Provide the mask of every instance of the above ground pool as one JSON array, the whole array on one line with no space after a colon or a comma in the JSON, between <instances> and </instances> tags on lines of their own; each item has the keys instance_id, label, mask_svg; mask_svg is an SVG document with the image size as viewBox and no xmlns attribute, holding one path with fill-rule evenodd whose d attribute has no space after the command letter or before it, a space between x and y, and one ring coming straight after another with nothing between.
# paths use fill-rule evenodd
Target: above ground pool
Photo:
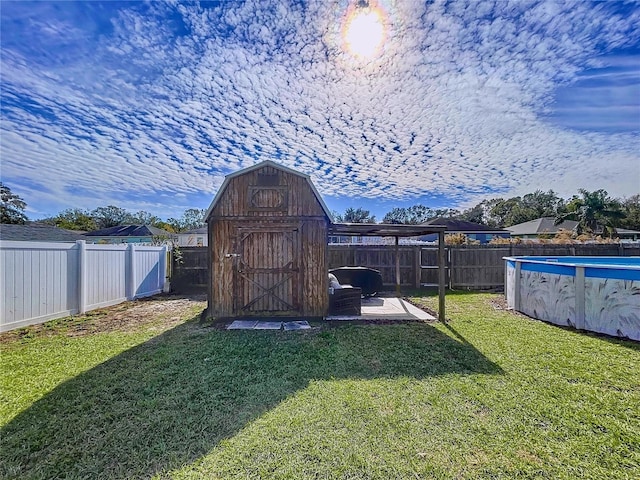
<instances>
[{"instance_id":1,"label":"above ground pool","mask_svg":"<svg viewBox=\"0 0 640 480\"><path fill-rule=\"evenodd\" d=\"M640 257L554 257L529 256L525 257L504 257L506 263L505 290L508 306L531 317L556 324L640 341Z\"/></svg>"}]
</instances>

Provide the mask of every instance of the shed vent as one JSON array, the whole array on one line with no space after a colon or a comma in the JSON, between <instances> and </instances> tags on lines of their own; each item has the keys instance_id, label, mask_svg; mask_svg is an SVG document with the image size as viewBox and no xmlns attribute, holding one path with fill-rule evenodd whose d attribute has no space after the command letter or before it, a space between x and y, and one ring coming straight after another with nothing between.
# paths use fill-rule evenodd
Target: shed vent
<instances>
[{"instance_id":1,"label":"shed vent","mask_svg":"<svg viewBox=\"0 0 640 480\"><path fill-rule=\"evenodd\" d=\"M280 177L277 171L276 173L262 173L258 174L257 183L258 186L278 186L280 183Z\"/></svg>"}]
</instances>

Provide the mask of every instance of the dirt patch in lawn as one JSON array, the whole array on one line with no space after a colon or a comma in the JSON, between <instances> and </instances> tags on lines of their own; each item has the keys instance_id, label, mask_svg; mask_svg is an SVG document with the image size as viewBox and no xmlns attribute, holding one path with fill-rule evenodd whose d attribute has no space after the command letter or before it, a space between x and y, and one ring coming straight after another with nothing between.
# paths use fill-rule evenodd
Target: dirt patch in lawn
<instances>
[{"instance_id":1,"label":"dirt patch in lawn","mask_svg":"<svg viewBox=\"0 0 640 480\"><path fill-rule=\"evenodd\" d=\"M119 331L124 332L136 330L140 328L150 328L164 331L199 315L206 307L206 295L186 296L167 295L163 294L133 301L129 301L113 306L90 311L82 315L77 315L54 320L41 324L27 327L0 334L0 342L5 343L38 336L49 336L62 334L71 337L75 337L105 332Z\"/></svg>"},{"instance_id":2,"label":"dirt patch in lawn","mask_svg":"<svg viewBox=\"0 0 640 480\"><path fill-rule=\"evenodd\" d=\"M491 299L490 303L494 310L500 311L504 311L516 316L528 319L532 318L524 314L519 312L508 306L506 298L504 295L500 295Z\"/></svg>"}]
</instances>

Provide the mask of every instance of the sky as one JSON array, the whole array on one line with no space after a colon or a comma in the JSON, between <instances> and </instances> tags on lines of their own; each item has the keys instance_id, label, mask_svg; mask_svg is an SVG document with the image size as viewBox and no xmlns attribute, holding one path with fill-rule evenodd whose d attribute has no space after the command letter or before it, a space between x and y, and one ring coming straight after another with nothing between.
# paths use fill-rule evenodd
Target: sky
<instances>
[{"instance_id":1,"label":"sky","mask_svg":"<svg viewBox=\"0 0 640 480\"><path fill-rule=\"evenodd\" d=\"M262 0L211 2L21 2L1 0L0 7L0 179L25 200L29 219L46 218L68 208L91 209L112 204L133 212L144 210L162 218L179 217L186 208L208 208L226 175L268 159L309 175L331 211L365 207L379 220L393 208L420 204L435 208L468 208L487 198L507 198L550 188L566 199L581 189L606 189L612 197L623 198L640 192L640 1L447 1L381 0L287 2Z\"/></svg>"}]
</instances>

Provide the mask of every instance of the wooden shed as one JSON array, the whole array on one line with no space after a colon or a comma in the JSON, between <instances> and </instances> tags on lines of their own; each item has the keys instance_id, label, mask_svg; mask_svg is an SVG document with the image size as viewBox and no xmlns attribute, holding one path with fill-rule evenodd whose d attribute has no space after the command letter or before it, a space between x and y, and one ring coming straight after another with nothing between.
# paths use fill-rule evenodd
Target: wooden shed
<instances>
[{"instance_id":1,"label":"wooden shed","mask_svg":"<svg viewBox=\"0 0 640 480\"><path fill-rule=\"evenodd\" d=\"M216 318L267 317L324 317L328 308L327 245L331 215L308 176L270 161L266 161L227 176L207 212L210 274L209 279L207 316Z\"/></svg>"}]
</instances>

